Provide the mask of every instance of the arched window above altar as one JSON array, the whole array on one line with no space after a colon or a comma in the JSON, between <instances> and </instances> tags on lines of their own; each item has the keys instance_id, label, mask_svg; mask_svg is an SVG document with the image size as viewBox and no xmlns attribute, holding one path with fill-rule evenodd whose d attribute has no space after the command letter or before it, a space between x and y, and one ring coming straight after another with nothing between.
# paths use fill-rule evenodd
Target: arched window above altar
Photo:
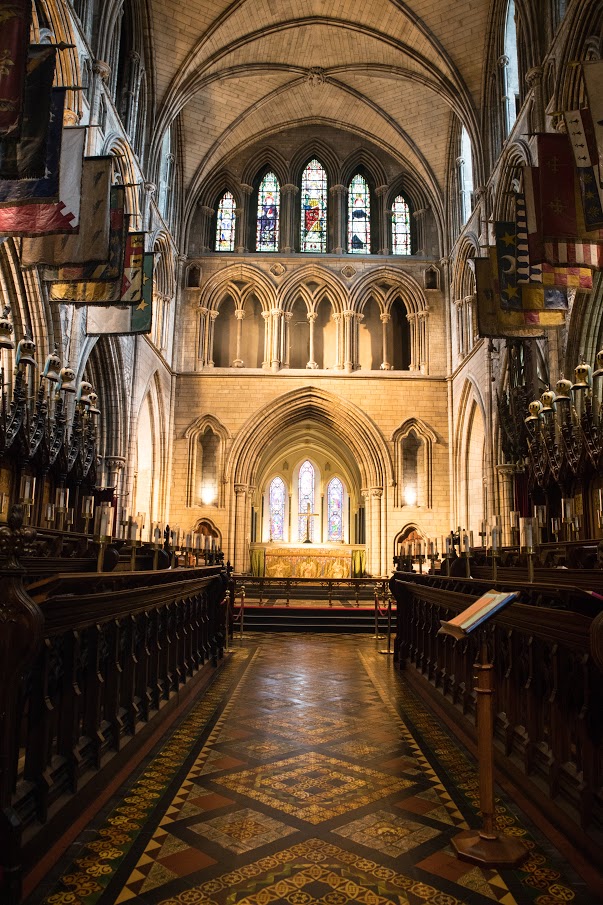
<instances>
[{"instance_id":1,"label":"arched window above altar","mask_svg":"<svg viewBox=\"0 0 603 905\"><path fill-rule=\"evenodd\" d=\"M315 471L314 467L310 461L306 460L300 467L299 471L298 486L298 536L301 543L309 536L310 541L314 541L314 526L315 486Z\"/></svg>"},{"instance_id":2,"label":"arched window above altar","mask_svg":"<svg viewBox=\"0 0 603 905\"><path fill-rule=\"evenodd\" d=\"M344 503L344 489L342 481L337 477L333 477L329 483L327 489L327 533L328 541L335 542L344 542L343 501Z\"/></svg>"},{"instance_id":3,"label":"arched window above altar","mask_svg":"<svg viewBox=\"0 0 603 905\"><path fill-rule=\"evenodd\" d=\"M270 482L269 497L269 539L272 541L285 541L285 518L286 488L283 479L277 476Z\"/></svg>"}]
</instances>

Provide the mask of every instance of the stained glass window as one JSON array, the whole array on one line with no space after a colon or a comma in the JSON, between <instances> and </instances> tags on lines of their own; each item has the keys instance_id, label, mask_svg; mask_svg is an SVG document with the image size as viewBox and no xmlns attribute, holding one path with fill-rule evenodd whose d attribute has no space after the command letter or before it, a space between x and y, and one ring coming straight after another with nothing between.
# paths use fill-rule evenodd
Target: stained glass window
<instances>
[{"instance_id":1,"label":"stained glass window","mask_svg":"<svg viewBox=\"0 0 603 905\"><path fill-rule=\"evenodd\" d=\"M410 215L409 206L404 197L400 195L395 198L392 207L392 250L393 254L411 255Z\"/></svg>"},{"instance_id":2,"label":"stained glass window","mask_svg":"<svg viewBox=\"0 0 603 905\"><path fill-rule=\"evenodd\" d=\"M308 528L309 530L309 537L312 542L314 538L314 517L308 518L308 512L313 515L314 513L314 499L315 477L314 468L308 459L300 466L298 488L299 503L298 536L301 542L306 540Z\"/></svg>"},{"instance_id":3,"label":"stained glass window","mask_svg":"<svg viewBox=\"0 0 603 905\"><path fill-rule=\"evenodd\" d=\"M313 159L307 166L302 175L301 196L302 203L301 240L301 252L326 253L327 223L327 180L325 170L317 160Z\"/></svg>"},{"instance_id":4,"label":"stained glass window","mask_svg":"<svg viewBox=\"0 0 603 905\"><path fill-rule=\"evenodd\" d=\"M348 196L348 251L352 253L370 253L370 194L367 182L360 174L356 174L350 184Z\"/></svg>"},{"instance_id":5,"label":"stained glass window","mask_svg":"<svg viewBox=\"0 0 603 905\"><path fill-rule=\"evenodd\" d=\"M278 251L279 232L280 190L278 181L274 173L270 172L265 175L260 184L258 194L256 242L256 250L267 252Z\"/></svg>"},{"instance_id":6,"label":"stained glass window","mask_svg":"<svg viewBox=\"0 0 603 905\"><path fill-rule=\"evenodd\" d=\"M344 497L342 481L336 477L329 482L327 491L328 531L328 541L344 541L343 520L343 503Z\"/></svg>"},{"instance_id":7,"label":"stained glass window","mask_svg":"<svg viewBox=\"0 0 603 905\"><path fill-rule=\"evenodd\" d=\"M234 196L229 192L226 192L220 200L217 213L216 246L216 251L230 252L234 251L235 243L235 225L236 217Z\"/></svg>"},{"instance_id":8,"label":"stained glass window","mask_svg":"<svg viewBox=\"0 0 603 905\"><path fill-rule=\"evenodd\" d=\"M286 490L284 482L280 477L275 477L270 484L269 495L269 520L270 540L275 541L284 541L285 509Z\"/></svg>"}]
</instances>

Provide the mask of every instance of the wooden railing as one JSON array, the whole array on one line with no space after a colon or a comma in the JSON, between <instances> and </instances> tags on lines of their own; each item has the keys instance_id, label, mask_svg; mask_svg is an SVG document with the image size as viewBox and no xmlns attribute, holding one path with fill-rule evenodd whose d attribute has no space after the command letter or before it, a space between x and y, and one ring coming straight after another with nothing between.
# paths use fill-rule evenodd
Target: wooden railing
<instances>
[{"instance_id":1,"label":"wooden railing","mask_svg":"<svg viewBox=\"0 0 603 905\"><path fill-rule=\"evenodd\" d=\"M297 599L315 599L328 601L328 605L332 606L334 600L346 599L358 606L361 601L373 601L375 586L381 590L384 585L384 579L366 578L322 579L318 578L279 578L236 575L236 588L244 586L247 599L257 599L260 605L267 601L284 600L287 607L291 601Z\"/></svg>"},{"instance_id":2,"label":"wooden railing","mask_svg":"<svg viewBox=\"0 0 603 905\"><path fill-rule=\"evenodd\" d=\"M557 582L554 570L546 582L498 581L498 590L519 590L519 600L496 617L487 632L496 675L495 734L499 767L555 822L596 860L603 836L603 607L585 588ZM451 726L475 738L475 697L473 676L478 640L474 635L462 642L438 633L441 621L450 619L492 586L493 582L396 572L390 583L398 608L398 632L395 645L396 659L418 691L432 700L447 717ZM594 572L590 580L591 587L600 587L603 575Z\"/></svg>"},{"instance_id":3,"label":"wooden railing","mask_svg":"<svg viewBox=\"0 0 603 905\"><path fill-rule=\"evenodd\" d=\"M154 572L86 574L59 574L30 586L26 594L15 554L22 556L28 544L27 530L14 527L0 529L0 549L10 557L0 573L0 902L18 903L23 875L42 855L65 826L86 807L101 787L158 731L166 718L214 671L223 654L226 577L219 566Z\"/></svg>"}]
</instances>

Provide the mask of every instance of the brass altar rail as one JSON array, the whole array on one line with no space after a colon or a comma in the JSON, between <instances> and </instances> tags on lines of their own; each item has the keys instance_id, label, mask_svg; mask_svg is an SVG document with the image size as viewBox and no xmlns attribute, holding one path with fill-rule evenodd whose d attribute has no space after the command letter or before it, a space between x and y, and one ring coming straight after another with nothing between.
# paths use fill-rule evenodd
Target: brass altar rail
<instances>
[{"instance_id":1,"label":"brass altar rail","mask_svg":"<svg viewBox=\"0 0 603 905\"><path fill-rule=\"evenodd\" d=\"M308 597L308 593L312 592L311 599L326 599L331 607L333 599L353 599L356 606L360 606L360 601L370 601L374 599L375 587L384 592L387 588L387 579L374 578L323 579L317 578L272 578L257 576L236 575L235 580L235 599L240 592L240 587L244 585L246 598L258 599L260 607L267 600L285 599L287 607L297 591L306 593L298 594L298 598Z\"/></svg>"},{"instance_id":2,"label":"brass altar rail","mask_svg":"<svg viewBox=\"0 0 603 905\"><path fill-rule=\"evenodd\" d=\"M0 610L16 615L4 625L0 651L0 711L10 716L0 722L0 812L13 817L0 820L0 902L18 903L22 879L112 777L130 761L193 692L207 681L223 656L226 576L219 566L158 572L83 574L60 574L34 584L26 595L14 563L0 572Z\"/></svg>"},{"instance_id":3,"label":"brass altar rail","mask_svg":"<svg viewBox=\"0 0 603 905\"><path fill-rule=\"evenodd\" d=\"M597 860L603 836L603 608L585 589L554 584L555 569L544 583L514 582L520 598L494 619L488 634L496 676L495 731L498 765L530 799L578 845ZM390 584L397 602L398 630L395 648L398 662L416 688L444 711L452 728L475 737L475 695L472 682L478 641L474 635L461 642L437 633L442 620L450 620L493 583L475 580L396 573ZM498 589L514 585L498 582Z\"/></svg>"}]
</instances>

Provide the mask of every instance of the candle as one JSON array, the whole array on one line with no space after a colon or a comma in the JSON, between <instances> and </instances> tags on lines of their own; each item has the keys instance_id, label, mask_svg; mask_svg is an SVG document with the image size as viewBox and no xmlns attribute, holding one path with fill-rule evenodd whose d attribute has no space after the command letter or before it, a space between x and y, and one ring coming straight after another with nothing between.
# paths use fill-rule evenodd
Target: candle
<instances>
[{"instance_id":1,"label":"candle","mask_svg":"<svg viewBox=\"0 0 603 905\"><path fill-rule=\"evenodd\" d=\"M82 514L84 518L91 518L93 514L94 508L94 496L84 496L82 499Z\"/></svg>"},{"instance_id":2,"label":"candle","mask_svg":"<svg viewBox=\"0 0 603 905\"><path fill-rule=\"evenodd\" d=\"M451 545L451 541L449 536L446 536L446 557L450 557Z\"/></svg>"},{"instance_id":3,"label":"candle","mask_svg":"<svg viewBox=\"0 0 603 905\"><path fill-rule=\"evenodd\" d=\"M469 534L465 531L463 538L464 551L468 557L470 554L470 539Z\"/></svg>"},{"instance_id":4,"label":"candle","mask_svg":"<svg viewBox=\"0 0 603 905\"><path fill-rule=\"evenodd\" d=\"M492 551L493 555L497 554L499 549L499 540L500 528L495 524L492 528L491 535Z\"/></svg>"},{"instance_id":5,"label":"candle","mask_svg":"<svg viewBox=\"0 0 603 905\"><path fill-rule=\"evenodd\" d=\"M22 475L21 480L20 493L21 501L25 504L32 505L34 501L35 493L36 477L29 475Z\"/></svg>"},{"instance_id":6,"label":"candle","mask_svg":"<svg viewBox=\"0 0 603 905\"><path fill-rule=\"evenodd\" d=\"M510 514L510 524L511 528L516 528L518 527L519 519L519 512L517 511L511 511Z\"/></svg>"},{"instance_id":7,"label":"candle","mask_svg":"<svg viewBox=\"0 0 603 905\"><path fill-rule=\"evenodd\" d=\"M99 532L101 537L106 537L110 535L110 518L111 514L109 509L103 506L101 510L100 523L100 527Z\"/></svg>"},{"instance_id":8,"label":"candle","mask_svg":"<svg viewBox=\"0 0 603 905\"><path fill-rule=\"evenodd\" d=\"M430 557L434 557L434 543L432 539L430 539L428 543L429 551L429 555Z\"/></svg>"},{"instance_id":9,"label":"candle","mask_svg":"<svg viewBox=\"0 0 603 905\"><path fill-rule=\"evenodd\" d=\"M195 551L199 551L201 547L201 537L198 533L196 534L195 535Z\"/></svg>"},{"instance_id":10,"label":"candle","mask_svg":"<svg viewBox=\"0 0 603 905\"><path fill-rule=\"evenodd\" d=\"M62 487L58 487L56 490L55 500L56 504L56 507L59 512L64 512L67 510L69 497L69 489Z\"/></svg>"},{"instance_id":11,"label":"candle","mask_svg":"<svg viewBox=\"0 0 603 905\"><path fill-rule=\"evenodd\" d=\"M55 507L53 503L48 503L46 507L46 522L53 522L55 517Z\"/></svg>"},{"instance_id":12,"label":"candle","mask_svg":"<svg viewBox=\"0 0 603 905\"><path fill-rule=\"evenodd\" d=\"M129 540L133 542L137 540L138 527L138 523L132 519L129 524Z\"/></svg>"},{"instance_id":13,"label":"candle","mask_svg":"<svg viewBox=\"0 0 603 905\"><path fill-rule=\"evenodd\" d=\"M474 546L474 534L472 530L471 529L469 533L470 541L470 547L473 548Z\"/></svg>"}]
</instances>

